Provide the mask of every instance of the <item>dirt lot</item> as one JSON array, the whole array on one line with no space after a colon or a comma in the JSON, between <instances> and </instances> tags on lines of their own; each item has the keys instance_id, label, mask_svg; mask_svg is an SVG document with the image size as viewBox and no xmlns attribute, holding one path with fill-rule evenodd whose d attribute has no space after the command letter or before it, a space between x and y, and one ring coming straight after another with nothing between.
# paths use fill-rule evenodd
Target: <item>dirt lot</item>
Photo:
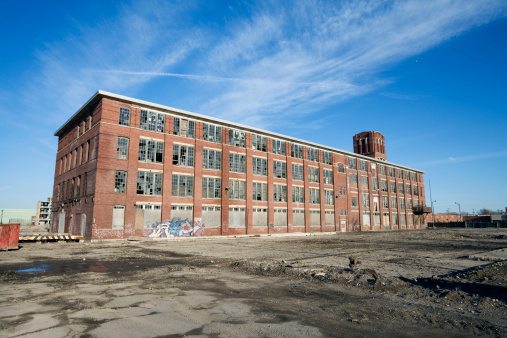
<instances>
[{"instance_id":1,"label":"dirt lot","mask_svg":"<svg viewBox=\"0 0 507 338\"><path fill-rule=\"evenodd\" d=\"M507 257L507 229L463 229L343 234L297 237L206 238L166 241L87 243L23 243L18 251L0 252L0 336L66 337L79 336L85 337L158 336L175 337L190 336L217 337L372 336L507 336ZM360 262L356 267L349 268L349 256L355 256Z\"/></svg>"}]
</instances>

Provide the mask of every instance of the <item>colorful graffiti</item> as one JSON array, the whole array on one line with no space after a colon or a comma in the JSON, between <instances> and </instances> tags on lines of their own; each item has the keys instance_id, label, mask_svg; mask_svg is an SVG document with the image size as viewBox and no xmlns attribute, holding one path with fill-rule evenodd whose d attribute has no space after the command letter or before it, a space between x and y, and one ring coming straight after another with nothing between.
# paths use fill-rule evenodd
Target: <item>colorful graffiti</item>
<instances>
[{"instance_id":1,"label":"colorful graffiti","mask_svg":"<svg viewBox=\"0 0 507 338\"><path fill-rule=\"evenodd\" d=\"M183 220L177 217L170 220L154 223L150 228L143 230L143 235L152 238L166 238L183 237L200 236L204 234L204 230L205 226L200 218L196 218L193 225L187 218Z\"/></svg>"}]
</instances>

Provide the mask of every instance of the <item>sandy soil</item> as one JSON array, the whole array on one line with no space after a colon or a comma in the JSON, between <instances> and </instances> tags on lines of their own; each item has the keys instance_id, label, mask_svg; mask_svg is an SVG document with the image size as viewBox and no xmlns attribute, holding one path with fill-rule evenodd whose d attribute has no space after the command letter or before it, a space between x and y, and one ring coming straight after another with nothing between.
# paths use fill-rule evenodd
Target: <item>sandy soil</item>
<instances>
[{"instance_id":1,"label":"sandy soil","mask_svg":"<svg viewBox=\"0 0 507 338\"><path fill-rule=\"evenodd\" d=\"M507 336L507 229L455 229L393 232L342 233L333 235L294 237L205 238L170 241L87 243L23 243L18 251L0 252L0 337L120 337L189 336L204 337L385 336L460 336ZM351 255L361 262L355 267L349 267Z\"/></svg>"}]
</instances>

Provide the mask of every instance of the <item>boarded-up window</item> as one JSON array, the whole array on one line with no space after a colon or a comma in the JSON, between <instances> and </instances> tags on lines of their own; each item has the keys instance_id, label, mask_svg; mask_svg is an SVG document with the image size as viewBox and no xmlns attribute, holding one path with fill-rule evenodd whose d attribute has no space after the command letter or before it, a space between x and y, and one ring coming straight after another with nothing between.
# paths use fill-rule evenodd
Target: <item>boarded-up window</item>
<instances>
[{"instance_id":1,"label":"boarded-up window","mask_svg":"<svg viewBox=\"0 0 507 338\"><path fill-rule=\"evenodd\" d=\"M267 209L265 208L253 208L253 225L256 226L267 226Z\"/></svg>"},{"instance_id":2,"label":"boarded-up window","mask_svg":"<svg viewBox=\"0 0 507 338\"><path fill-rule=\"evenodd\" d=\"M304 209L294 209L293 212L293 226L305 226L305 222Z\"/></svg>"},{"instance_id":3,"label":"boarded-up window","mask_svg":"<svg viewBox=\"0 0 507 338\"><path fill-rule=\"evenodd\" d=\"M287 209L274 209L274 226L287 226Z\"/></svg>"},{"instance_id":4,"label":"boarded-up window","mask_svg":"<svg viewBox=\"0 0 507 338\"><path fill-rule=\"evenodd\" d=\"M319 226L321 225L320 218L320 210L310 210L310 225L313 226Z\"/></svg>"},{"instance_id":5,"label":"boarded-up window","mask_svg":"<svg viewBox=\"0 0 507 338\"><path fill-rule=\"evenodd\" d=\"M326 210L325 213L325 224L328 225L335 225L334 218L334 210Z\"/></svg>"},{"instance_id":6,"label":"boarded-up window","mask_svg":"<svg viewBox=\"0 0 507 338\"><path fill-rule=\"evenodd\" d=\"M229 227L245 227L245 208L243 207L230 207L229 210Z\"/></svg>"},{"instance_id":7,"label":"boarded-up window","mask_svg":"<svg viewBox=\"0 0 507 338\"><path fill-rule=\"evenodd\" d=\"M218 206L203 206L202 209L202 223L204 224L205 228L220 228L221 226L221 208Z\"/></svg>"},{"instance_id":8,"label":"boarded-up window","mask_svg":"<svg viewBox=\"0 0 507 338\"><path fill-rule=\"evenodd\" d=\"M113 209L113 215L112 228L115 229L124 229L124 220L125 206L114 206Z\"/></svg>"},{"instance_id":9,"label":"boarded-up window","mask_svg":"<svg viewBox=\"0 0 507 338\"><path fill-rule=\"evenodd\" d=\"M188 220L192 225L193 223L193 206L191 205L173 205L171 208L171 218L178 218L182 220Z\"/></svg>"}]
</instances>

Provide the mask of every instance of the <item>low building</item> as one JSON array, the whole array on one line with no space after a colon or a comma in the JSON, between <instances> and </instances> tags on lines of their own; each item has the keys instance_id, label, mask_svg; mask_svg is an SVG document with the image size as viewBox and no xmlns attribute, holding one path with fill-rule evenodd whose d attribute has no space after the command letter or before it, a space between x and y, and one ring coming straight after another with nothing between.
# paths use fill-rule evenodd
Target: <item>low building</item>
<instances>
[{"instance_id":1,"label":"low building","mask_svg":"<svg viewBox=\"0 0 507 338\"><path fill-rule=\"evenodd\" d=\"M444 213L442 214L427 214L426 217L426 221L431 223L435 222L436 223L444 223L457 222L461 222L463 221L463 217L458 215L459 214L450 214Z\"/></svg>"},{"instance_id":2,"label":"low building","mask_svg":"<svg viewBox=\"0 0 507 338\"><path fill-rule=\"evenodd\" d=\"M164 237L206 235L221 235L409 229L426 227L423 215L413 212L414 207L425 206L425 192L422 171L387 162L384 136L378 132L359 133L354 138L354 153L243 125L98 90L55 134L59 139L56 159L51 227L53 232L66 232L83 235L88 239L109 239L133 236Z\"/></svg>"},{"instance_id":3,"label":"low building","mask_svg":"<svg viewBox=\"0 0 507 338\"><path fill-rule=\"evenodd\" d=\"M51 218L52 198L48 197L46 201L38 201L37 204L35 221L35 225L42 226L49 226Z\"/></svg>"},{"instance_id":4,"label":"low building","mask_svg":"<svg viewBox=\"0 0 507 338\"><path fill-rule=\"evenodd\" d=\"M32 217L36 215L36 209L0 209L0 218L1 224L19 223L24 226L28 225L32 225Z\"/></svg>"}]
</instances>

